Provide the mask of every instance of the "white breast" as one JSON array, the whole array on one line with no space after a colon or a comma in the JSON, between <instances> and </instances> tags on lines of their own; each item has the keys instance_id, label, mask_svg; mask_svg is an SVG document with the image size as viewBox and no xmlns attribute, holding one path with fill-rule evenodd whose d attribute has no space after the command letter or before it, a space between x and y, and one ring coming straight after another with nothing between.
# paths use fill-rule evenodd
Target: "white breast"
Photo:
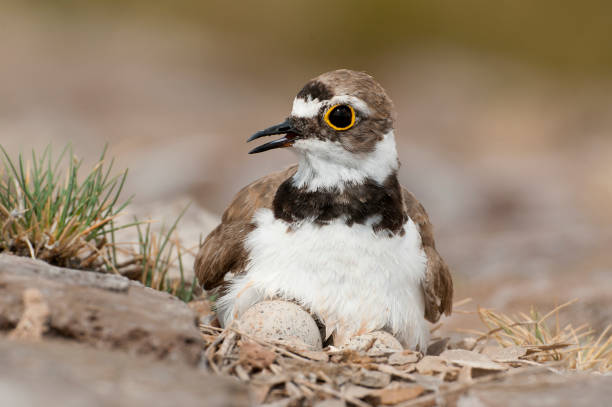
<instances>
[{"instance_id":1,"label":"white breast","mask_svg":"<svg viewBox=\"0 0 612 407\"><path fill-rule=\"evenodd\" d=\"M228 293L219 300L217 306L222 320L226 325L255 303L265 299L278 298L296 300L319 317L329 330L334 328L336 341L341 343L352 336L380 329L388 329L407 346L424 348L428 338L428 328L424 318L424 300L420 285L426 271L426 257L422 249L420 235L411 219L404 226L405 235L388 236L384 231L375 235L370 224L347 226L341 219L323 227L306 221L290 229L288 223L274 218L272 211L264 208L256 213L254 220L257 227L249 234L245 243L250 255L246 273L233 279Z\"/></svg>"}]
</instances>

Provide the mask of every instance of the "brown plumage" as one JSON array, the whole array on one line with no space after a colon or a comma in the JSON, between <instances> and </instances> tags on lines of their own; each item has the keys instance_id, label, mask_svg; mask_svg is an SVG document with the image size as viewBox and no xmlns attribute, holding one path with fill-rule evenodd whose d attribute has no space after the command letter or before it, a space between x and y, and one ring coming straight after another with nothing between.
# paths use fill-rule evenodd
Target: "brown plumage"
<instances>
[{"instance_id":1,"label":"brown plumage","mask_svg":"<svg viewBox=\"0 0 612 407\"><path fill-rule=\"evenodd\" d=\"M248 254L243 245L245 238L254 228L252 218L256 210L262 208L273 209L274 197L281 184L294 175L297 169L295 165L285 170L271 174L258 180L243 188L236 196L223 215L221 224L208 235L200 249L195 262L195 270L197 278L207 290L223 287L225 273L242 274L245 270ZM443 313L449 315L452 310L453 284L448 267L436 250L431 222L424 208L409 191L402 187L403 210L419 227L423 248L427 256L427 266L426 277L422 284L422 288L425 295L425 318L431 322L437 322Z\"/></svg>"},{"instance_id":2,"label":"brown plumage","mask_svg":"<svg viewBox=\"0 0 612 407\"><path fill-rule=\"evenodd\" d=\"M223 214L221 223L207 236L198 253L195 263L195 272L198 279L206 290L210 290L222 285L226 273L230 272L236 274L244 272L248 254L244 249L243 242L249 232L253 230L252 218L256 210L260 208L272 208L272 203L277 190L281 183L294 174L297 166L292 166L285 170L268 175L246 186L237 194L232 202Z\"/></svg>"}]
</instances>

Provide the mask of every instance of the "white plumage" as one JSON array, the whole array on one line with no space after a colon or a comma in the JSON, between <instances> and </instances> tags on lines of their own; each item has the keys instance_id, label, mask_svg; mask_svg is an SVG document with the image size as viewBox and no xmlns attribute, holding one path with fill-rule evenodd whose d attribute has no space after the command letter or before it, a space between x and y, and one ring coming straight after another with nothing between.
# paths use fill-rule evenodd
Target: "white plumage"
<instances>
[{"instance_id":1,"label":"white plumage","mask_svg":"<svg viewBox=\"0 0 612 407\"><path fill-rule=\"evenodd\" d=\"M334 188L340 192L347 186L360 184L369 179L381 185L392 172L397 170L399 165L397 157L396 145L393 131L391 130L383 136L382 140L377 143L375 149L370 153L355 154L347 151L337 142L324 141L313 139L296 141L291 149L298 153L299 163L298 169L292 180L295 187L311 191Z\"/></svg>"},{"instance_id":2,"label":"white plumage","mask_svg":"<svg viewBox=\"0 0 612 407\"><path fill-rule=\"evenodd\" d=\"M274 218L272 211L262 208L255 215L256 228L249 234L245 243L250 255L246 273L233 279L228 293L220 299L217 305L221 319L226 325L252 305L262 300L277 297L297 301L319 317L329 332L336 331L335 342L342 343L352 336L380 329L387 329L407 346L424 348L428 338L428 327L423 317L424 303L421 284L426 268L426 257L422 249L420 235L415 224L410 219L404 226L405 234L389 236L384 232L375 235L371 225L375 218L366 224L347 226L341 218L324 227L305 221L289 230L289 223Z\"/></svg>"}]
</instances>

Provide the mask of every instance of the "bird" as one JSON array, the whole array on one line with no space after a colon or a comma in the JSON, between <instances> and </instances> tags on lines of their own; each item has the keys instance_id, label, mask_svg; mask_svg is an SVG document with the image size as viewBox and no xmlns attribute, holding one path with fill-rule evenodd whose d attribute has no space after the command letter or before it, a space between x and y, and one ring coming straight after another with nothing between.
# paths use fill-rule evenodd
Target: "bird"
<instances>
[{"instance_id":1,"label":"bird","mask_svg":"<svg viewBox=\"0 0 612 407\"><path fill-rule=\"evenodd\" d=\"M429 340L428 322L437 322L442 314L450 315L452 309L453 283L449 268L437 251L428 214L412 193L400 185L398 178L399 163L394 134L395 109L393 103L381 85L367 73L344 69L324 73L308 81L294 99L290 115L281 123L257 132L249 138L248 142L269 136L283 136L252 149L250 155L281 148L289 148L297 154L297 164L254 181L239 191L222 215L221 223L209 234L199 248L194 267L197 278L205 290L217 292L216 308L220 326L228 326L254 304L269 299L281 299L298 303L323 325L322 334L336 346L346 344L351 338L379 330L389 332L405 347L425 351Z\"/></svg>"}]
</instances>

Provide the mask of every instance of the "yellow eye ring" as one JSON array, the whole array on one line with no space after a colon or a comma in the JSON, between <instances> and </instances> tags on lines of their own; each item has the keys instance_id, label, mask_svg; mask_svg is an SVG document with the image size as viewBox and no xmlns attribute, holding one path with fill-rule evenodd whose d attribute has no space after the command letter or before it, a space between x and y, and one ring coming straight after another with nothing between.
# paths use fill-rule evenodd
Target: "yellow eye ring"
<instances>
[{"instance_id":1,"label":"yellow eye ring","mask_svg":"<svg viewBox=\"0 0 612 407\"><path fill-rule=\"evenodd\" d=\"M347 130L354 126L356 118L355 112L352 106L343 104L337 104L328 109L324 117L324 120L328 126L337 131L342 131ZM335 125L331 122L329 117L332 112L337 108L342 106L343 107L348 107L350 110L351 116L349 125L342 127Z\"/></svg>"}]
</instances>

